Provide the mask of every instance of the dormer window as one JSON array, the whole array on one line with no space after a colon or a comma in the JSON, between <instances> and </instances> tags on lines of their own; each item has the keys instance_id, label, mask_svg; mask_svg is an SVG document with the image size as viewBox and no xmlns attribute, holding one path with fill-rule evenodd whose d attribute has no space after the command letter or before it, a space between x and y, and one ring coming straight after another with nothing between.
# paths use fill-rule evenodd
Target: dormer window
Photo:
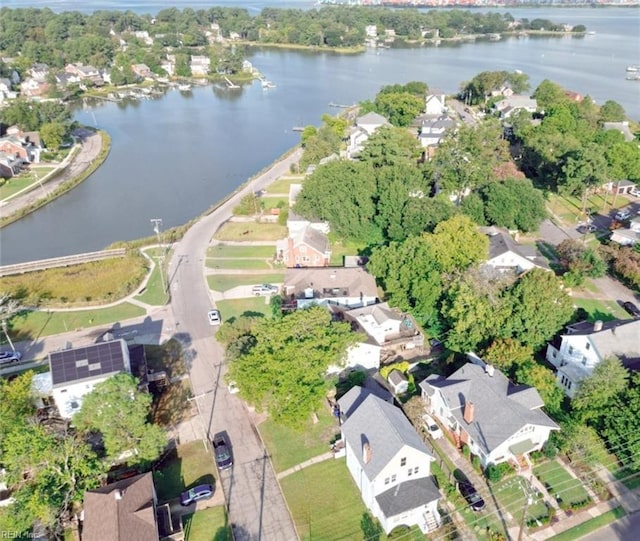
<instances>
[{"instance_id":1,"label":"dormer window","mask_svg":"<svg viewBox=\"0 0 640 541\"><path fill-rule=\"evenodd\" d=\"M406 466L406 457L404 457L400 459L402 460L401 461L400 466L402 467Z\"/></svg>"}]
</instances>

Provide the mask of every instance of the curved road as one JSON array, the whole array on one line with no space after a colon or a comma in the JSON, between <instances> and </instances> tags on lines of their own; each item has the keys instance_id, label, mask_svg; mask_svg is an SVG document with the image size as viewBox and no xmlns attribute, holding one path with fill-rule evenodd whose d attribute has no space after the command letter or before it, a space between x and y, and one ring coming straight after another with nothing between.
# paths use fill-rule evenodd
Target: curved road
<instances>
[{"instance_id":1,"label":"curved road","mask_svg":"<svg viewBox=\"0 0 640 541\"><path fill-rule=\"evenodd\" d=\"M232 209L244 195L267 186L271 182L289 171L290 164L298 161L302 153L299 149L250 182L210 214L204 217L191 227L176 247L168 271L168 280L172 298L171 305L175 321L176 338L180 339L188 352L190 374L196 403L208 438L220 431L226 431L230 439L234 456L234 466L221 475L229 512L229 519L233 527L236 541L261 540L293 541L298 538L265 448L243 402L228 392L223 377L225 373L224 350L214 338L215 327L208 325L207 313L214 305L206 281L204 264L207 248L215 231L232 216Z\"/></svg>"}]
</instances>

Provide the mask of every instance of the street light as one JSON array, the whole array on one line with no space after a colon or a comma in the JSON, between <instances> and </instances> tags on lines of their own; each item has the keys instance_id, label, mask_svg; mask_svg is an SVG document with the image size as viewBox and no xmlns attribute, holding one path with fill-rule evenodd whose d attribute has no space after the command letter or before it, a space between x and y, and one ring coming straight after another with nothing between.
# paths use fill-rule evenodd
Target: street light
<instances>
[{"instance_id":1,"label":"street light","mask_svg":"<svg viewBox=\"0 0 640 541\"><path fill-rule=\"evenodd\" d=\"M158 245L162 248L160 234L160 228L162 223L162 219L150 219L151 223L153 223L153 229L156 234L157 238ZM161 254L159 262L161 282L162 282L163 293L167 293L167 289L164 276L164 268L163 270L164 262L164 251L161 251Z\"/></svg>"}]
</instances>

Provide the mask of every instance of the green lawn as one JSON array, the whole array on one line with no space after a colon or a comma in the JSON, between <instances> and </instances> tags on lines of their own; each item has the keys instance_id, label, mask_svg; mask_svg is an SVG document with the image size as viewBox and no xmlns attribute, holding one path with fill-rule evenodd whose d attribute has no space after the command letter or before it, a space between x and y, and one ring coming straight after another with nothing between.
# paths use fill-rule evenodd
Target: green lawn
<instances>
[{"instance_id":1,"label":"green lawn","mask_svg":"<svg viewBox=\"0 0 640 541\"><path fill-rule=\"evenodd\" d=\"M227 270L229 269L252 270L268 270L273 268L266 259L218 259L206 258L206 264L207 268L216 269L223 269Z\"/></svg>"},{"instance_id":2,"label":"green lawn","mask_svg":"<svg viewBox=\"0 0 640 541\"><path fill-rule=\"evenodd\" d=\"M359 251L365 247L364 245L350 242L343 242L345 241L331 239L330 245L331 251L330 265L335 266L343 266L345 255L352 255L350 256L358 255Z\"/></svg>"},{"instance_id":3,"label":"green lawn","mask_svg":"<svg viewBox=\"0 0 640 541\"><path fill-rule=\"evenodd\" d=\"M198 484L206 483L215 485L214 473L215 469L213 457L210 447L206 448L202 440L197 440L180 446L171 452L164 461L157 465L153 472L154 482L159 501L165 501L179 496L181 492Z\"/></svg>"},{"instance_id":4,"label":"green lawn","mask_svg":"<svg viewBox=\"0 0 640 541\"><path fill-rule=\"evenodd\" d=\"M275 208L285 209L289 207L288 198L278 197L270 197L266 196L260 198L261 206L264 211L270 211L270 209Z\"/></svg>"},{"instance_id":5,"label":"green lawn","mask_svg":"<svg viewBox=\"0 0 640 541\"><path fill-rule=\"evenodd\" d=\"M271 317L271 306L264 301L269 298L261 296L243 299L223 300L217 301L217 306L220 311L223 321L228 321L236 318L242 315L256 315L261 314L267 317Z\"/></svg>"},{"instance_id":6,"label":"green lawn","mask_svg":"<svg viewBox=\"0 0 640 541\"><path fill-rule=\"evenodd\" d=\"M163 248L151 248L144 251L154 260L155 264L150 277L143 292L135 297L139 301L155 306L163 306L169 299L166 290L167 272L166 265L170 258L170 254ZM161 265L163 265L163 274L160 273ZM161 260L161 256L164 256L164 261Z\"/></svg>"},{"instance_id":7,"label":"green lawn","mask_svg":"<svg viewBox=\"0 0 640 541\"><path fill-rule=\"evenodd\" d=\"M232 535L225 510L223 506L217 506L204 509L193 514L185 515L182 517L185 536L185 541L232 541Z\"/></svg>"},{"instance_id":8,"label":"green lawn","mask_svg":"<svg viewBox=\"0 0 640 541\"><path fill-rule=\"evenodd\" d=\"M273 241L287 237L287 227L282 225L266 223L246 222L227 222L214 233L214 238L221 241Z\"/></svg>"},{"instance_id":9,"label":"green lawn","mask_svg":"<svg viewBox=\"0 0 640 541\"><path fill-rule=\"evenodd\" d=\"M207 249L207 258L235 258L258 257L269 258L274 256L276 248L275 249L275 244L271 246L254 246L250 245L244 246L232 246L221 244L214 246Z\"/></svg>"},{"instance_id":10,"label":"green lawn","mask_svg":"<svg viewBox=\"0 0 640 541\"><path fill-rule=\"evenodd\" d=\"M517 476L513 476L493 485L492 486L492 492L495 496L503 509L507 509L516 523L520 524L522 519L522 515L527 497L524 489L528 490L528 494L533 493L533 489L529 486L527 481L521 477ZM542 499L535 499L532 504L527 507L527 520L548 515L547 507Z\"/></svg>"},{"instance_id":11,"label":"green lawn","mask_svg":"<svg viewBox=\"0 0 640 541\"><path fill-rule=\"evenodd\" d=\"M29 186L33 187L30 189L40 189L37 179L42 179L55 168L51 166L49 167L41 167L33 168L32 171L24 173L20 175L7 180L7 181L0 186L0 200L3 200L12 195Z\"/></svg>"},{"instance_id":12,"label":"green lawn","mask_svg":"<svg viewBox=\"0 0 640 541\"><path fill-rule=\"evenodd\" d=\"M57 312L41 311L28 311L13 317L11 321L12 333L15 339L20 340L34 339L38 337L48 336L78 329L96 326L104 326L136 317L142 316L146 313L144 309L138 306L125 302L109 308Z\"/></svg>"},{"instance_id":13,"label":"green lawn","mask_svg":"<svg viewBox=\"0 0 640 541\"><path fill-rule=\"evenodd\" d=\"M274 468L278 473L314 457L329 451L329 444L333 437L341 431L335 419L323 402L317 410L318 423L314 424L310 420L302 430L297 431L278 425L269 419L259 425L259 430L271 456Z\"/></svg>"},{"instance_id":14,"label":"green lawn","mask_svg":"<svg viewBox=\"0 0 640 541\"><path fill-rule=\"evenodd\" d=\"M558 462L554 460L540 465L534 468L533 472L536 476L548 490L549 494L557 500L559 505L564 502L562 506L566 506L576 503L591 499L579 480L572 477Z\"/></svg>"},{"instance_id":15,"label":"green lawn","mask_svg":"<svg viewBox=\"0 0 640 541\"><path fill-rule=\"evenodd\" d=\"M555 194L550 194L547 199L547 204L554 214L560 218L565 226L574 225L585 218L582 215L582 201L581 197L567 196L563 196ZM601 194L593 194L587 200L586 209L593 214L603 213L607 214L616 209L624 206L628 204L628 200L624 197L617 197L615 200L615 207L613 206L614 202L614 197L610 194L606 196L606 200Z\"/></svg>"},{"instance_id":16,"label":"green lawn","mask_svg":"<svg viewBox=\"0 0 640 541\"><path fill-rule=\"evenodd\" d=\"M622 507L617 507L598 516L588 520L559 534L549 538L549 541L575 541L600 528L609 524L622 517L626 514Z\"/></svg>"},{"instance_id":17,"label":"green lawn","mask_svg":"<svg viewBox=\"0 0 640 541\"><path fill-rule=\"evenodd\" d=\"M284 272L277 274L273 273L267 274L253 274L249 275L243 274L216 274L207 276L207 281L210 289L216 291L226 291L234 287L244 285L250 285L266 283L282 283L284 279Z\"/></svg>"},{"instance_id":18,"label":"green lawn","mask_svg":"<svg viewBox=\"0 0 640 541\"><path fill-rule=\"evenodd\" d=\"M617 319L628 319L629 315L614 301L604 301L593 299L584 299L574 297L573 300L575 305L585 310L588 314L588 320L594 322L597 320L606 321Z\"/></svg>"},{"instance_id":19,"label":"green lawn","mask_svg":"<svg viewBox=\"0 0 640 541\"><path fill-rule=\"evenodd\" d=\"M361 521L367 511L363 503L359 492L348 470L344 459L331 459L302 470L281 480L281 486L297 528L301 540L323 541L348 540L363 540Z\"/></svg>"},{"instance_id":20,"label":"green lawn","mask_svg":"<svg viewBox=\"0 0 640 541\"><path fill-rule=\"evenodd\" d=\"M267 193L289 193L290 185L293 184L304 184L304 175L298 175L296 176L284 176L275 181L269 185L267 189Z\"/></svg>"}]
</instances>

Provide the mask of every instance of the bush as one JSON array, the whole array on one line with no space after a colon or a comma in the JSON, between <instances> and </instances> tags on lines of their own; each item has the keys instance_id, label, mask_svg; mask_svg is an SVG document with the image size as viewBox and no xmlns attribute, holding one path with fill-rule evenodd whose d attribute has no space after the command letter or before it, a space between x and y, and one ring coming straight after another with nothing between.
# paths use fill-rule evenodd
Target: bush
<instances>
[{"instance_id":1,"label":"bush","mask_svg":"<svg viewBox=\"0 0 640 541\"><path fill-rule=\"evenodd\" d=\"M468 445L463 445L462 449L462 453L465 458L469 459L471 454L470 449Z\"/></svg>"},{"instance_id":2,"label":"bush","mask_svg":"<svg viewBox=\"0 0 640 541\"><path fill-rule=\"evenodd\" d=\"M479 456L475 455L473 455L471 462L472 462L472 466L478 471L481 471L481 464Z\"/></svg>"},{"instance_id":3,"label":"bush","mask_svg":"<svg viewBox=\"0 0 640 541\"><path fill-rule=\"evenodd\" d=\"M499 464L490 464L485 470L485 475L489 481L494 482L498 482L507 474L512 472L512 467L507 463L501 463Z\"/></svg>"}]
</instances>

